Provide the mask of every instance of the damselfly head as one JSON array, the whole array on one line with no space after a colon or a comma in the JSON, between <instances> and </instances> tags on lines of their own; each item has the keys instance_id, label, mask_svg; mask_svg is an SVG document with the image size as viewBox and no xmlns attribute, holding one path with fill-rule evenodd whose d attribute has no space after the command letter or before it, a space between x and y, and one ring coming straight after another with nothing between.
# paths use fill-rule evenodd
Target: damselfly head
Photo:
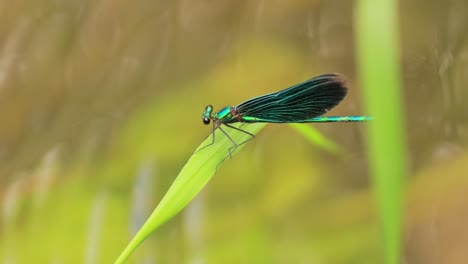
<instances>
[{"instance_id":1,"label":"damselfly head","mask_svg":"<svg viewBox=\"0 0 468 264\"><path fill-rule=\"evenodd\" d=\"M213 106L211 105L207 105L204 112L203 111L202 117L203 123L206 125L210 124L211 116L211 114L213 110Z\"/></svg>"}]
</instances>

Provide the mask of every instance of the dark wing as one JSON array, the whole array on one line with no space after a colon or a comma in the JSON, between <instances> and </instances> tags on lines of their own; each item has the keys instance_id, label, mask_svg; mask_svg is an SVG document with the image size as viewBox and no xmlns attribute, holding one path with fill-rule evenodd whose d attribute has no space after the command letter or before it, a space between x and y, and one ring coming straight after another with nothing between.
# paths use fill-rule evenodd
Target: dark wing
<instances>
[{"instance_id":1,"label":"dark wing","mask_svg":"<svg viewBox=\"0 0 468 264\"><path fill-rule=\"evenodd\" d=\"M336 74L324 74L298 84L278 92L271 93L248 100L235 107L238 113L242 116L254 117L260 119L264 122L282 123L283 122L298 122L325 114L329 110L338 104L347 95L347 88L344 79Z\"/></svg>"}]
</instances>

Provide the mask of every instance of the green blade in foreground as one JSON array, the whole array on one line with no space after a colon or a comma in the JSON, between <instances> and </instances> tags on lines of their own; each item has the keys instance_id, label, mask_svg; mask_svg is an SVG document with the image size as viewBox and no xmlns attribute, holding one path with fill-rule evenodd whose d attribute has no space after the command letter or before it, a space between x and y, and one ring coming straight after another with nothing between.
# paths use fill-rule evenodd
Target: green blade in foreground
<instances>
[{"instance_id":1,"label":"green blade in foreground","mask_svg":"<svg viewBox=\"0 0 468 264\"><path fill-rule=\"evenodd\" d=\"M169 189L156 208L147 220L117 259L115 263L123 263L136 248L141 243L153 232L163 224L182 210L202 189L216 172L218 166L228 154L228 149L234 146L232 143L219 129L216 132L216 143L200 151L193 154L183 168ZM235 142L241 143L249 139L249 135L236 130L224 127ZM256 135L266 124L250 124L242 126L242 129ZM211 134L196 150L211 143L212 140ZM245 144L241 144L233 154L234 156Z\"/></svg>"}]
</instances>

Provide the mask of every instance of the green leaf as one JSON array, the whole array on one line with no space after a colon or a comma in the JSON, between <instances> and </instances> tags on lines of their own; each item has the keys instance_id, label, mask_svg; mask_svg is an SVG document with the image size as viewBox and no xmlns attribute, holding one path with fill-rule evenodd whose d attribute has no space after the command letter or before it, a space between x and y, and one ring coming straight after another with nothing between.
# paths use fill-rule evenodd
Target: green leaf
<instances>
[{"instance_id":1,"label":"green leaf","mask_svg":"<svg viewBox=\"0 0 468 264\"><path fill-rule=\"evenodd\" d=\"M404 132L404 118L402 102L400 69L399 60L398 1L392 0L375 1L371 0L358 1L356 21L360 74L363 87L365 101L368 112L375 117L375 121L369 123L369 158L377 197L377 203L382 222L382 226L385 256L385 263L392 264L400 263L401 239L402 183L406 173L406 160Z\"/></svg>"},{"instance_id":2,"label":"green leaf","mask_svg":"<svg viewBox=\"0 0 468 264\"><path fill-rule=\"evenodd\" d=\"M229 154L228 150L233 147L233 143L217 128L215 135L216 141L213 145L203 148L212 142L212 137L210 136L198 147L196 152L192 155L156 208L141 228L120 255L115 263L123 263L136 248L141 243L152 233L182 210L202 189L212 177L225 159ZM232 139L239 144L251 138L248 134L226 127L222 127ZM266 125L264 124L247 124L240 128L255 135ZM242 144L237 149L232 156L240 150L246 144ZM239 125L234 126L239 127Z\"/></svg>"},{"instance_id":3,"label":"green leaf","mask_svg":"<svg viewBox=\"0 0 468 264\"><path fill-rule=\"evenodd\" d=\"M297 123L298 124L290 124L290 126L300 134L306 138L310 143L316 145L321 148L334 154L342 154L342 151L336 143L329 139L324 136L310 125Z\"/></svg>"}]
</instances>

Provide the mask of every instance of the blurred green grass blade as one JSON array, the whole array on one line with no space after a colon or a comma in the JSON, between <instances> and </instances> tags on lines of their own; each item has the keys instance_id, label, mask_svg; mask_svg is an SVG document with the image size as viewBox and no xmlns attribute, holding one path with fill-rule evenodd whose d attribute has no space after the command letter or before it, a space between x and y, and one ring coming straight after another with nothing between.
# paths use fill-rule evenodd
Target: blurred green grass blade
<instances>
[{"instance_id":1,"label":"blurred green grass blade","mask_svg":"<svg viewBox=\"0 0 468 264\"><path fill-rule=\"evenodd\" d=\"M156 208L135 236L120 255L115 263L123 263L136 248L143 241L153 232L183 209L203 188L216 172L216 168L228 154L228 149L234 146L232 143L219 129L216 132L216 143L210 146L193 154L180 172L169 189ZM250 136L242 132L225 127L225 132L226 130L235 142L240 143L250 138ZM250 124L242 126L242 129L256 135L266 124ZM196 150L213 142L210 135ZM246 144L239 146L234 155ZM239 127L239 125L234 126Z\"/></svg>"},{"instance_id":2,"label":"blurred green grass blade","mask_svg":"<svg viewBox=\"0 0 468 264\"><path fill-rule=\"evenodd\" d=\"M401 237L402 185L402 180L405 176L406 170L406 163L404 138L402 97L400 89L401 83L399 60L398 1L390 0L375 1L371 0L359 0L357 8L356 22L357 36L357 45L359 57L360 77L362 82L366 107L369 114L375 116L375 120L369 123L369 138L368 142L369 156L376 191L379 214L381 215L384 240L385 262L391 264L400 263Z\"/></svg>"},{"instance_id":3,"label":"blurred green grass blade","mask_svg":"<svg viewBox=\"0 0 468 264\"><path fill-rule=\"evenodd\" d=\"M310 143L318 146L326 151L330 152L334 154L342 154L342 152L338 145L334 142L325 137L319 132L310 125L306 124L289 124L290 128L291 127L307 139Z\"/></svg>"}]
</instances>

